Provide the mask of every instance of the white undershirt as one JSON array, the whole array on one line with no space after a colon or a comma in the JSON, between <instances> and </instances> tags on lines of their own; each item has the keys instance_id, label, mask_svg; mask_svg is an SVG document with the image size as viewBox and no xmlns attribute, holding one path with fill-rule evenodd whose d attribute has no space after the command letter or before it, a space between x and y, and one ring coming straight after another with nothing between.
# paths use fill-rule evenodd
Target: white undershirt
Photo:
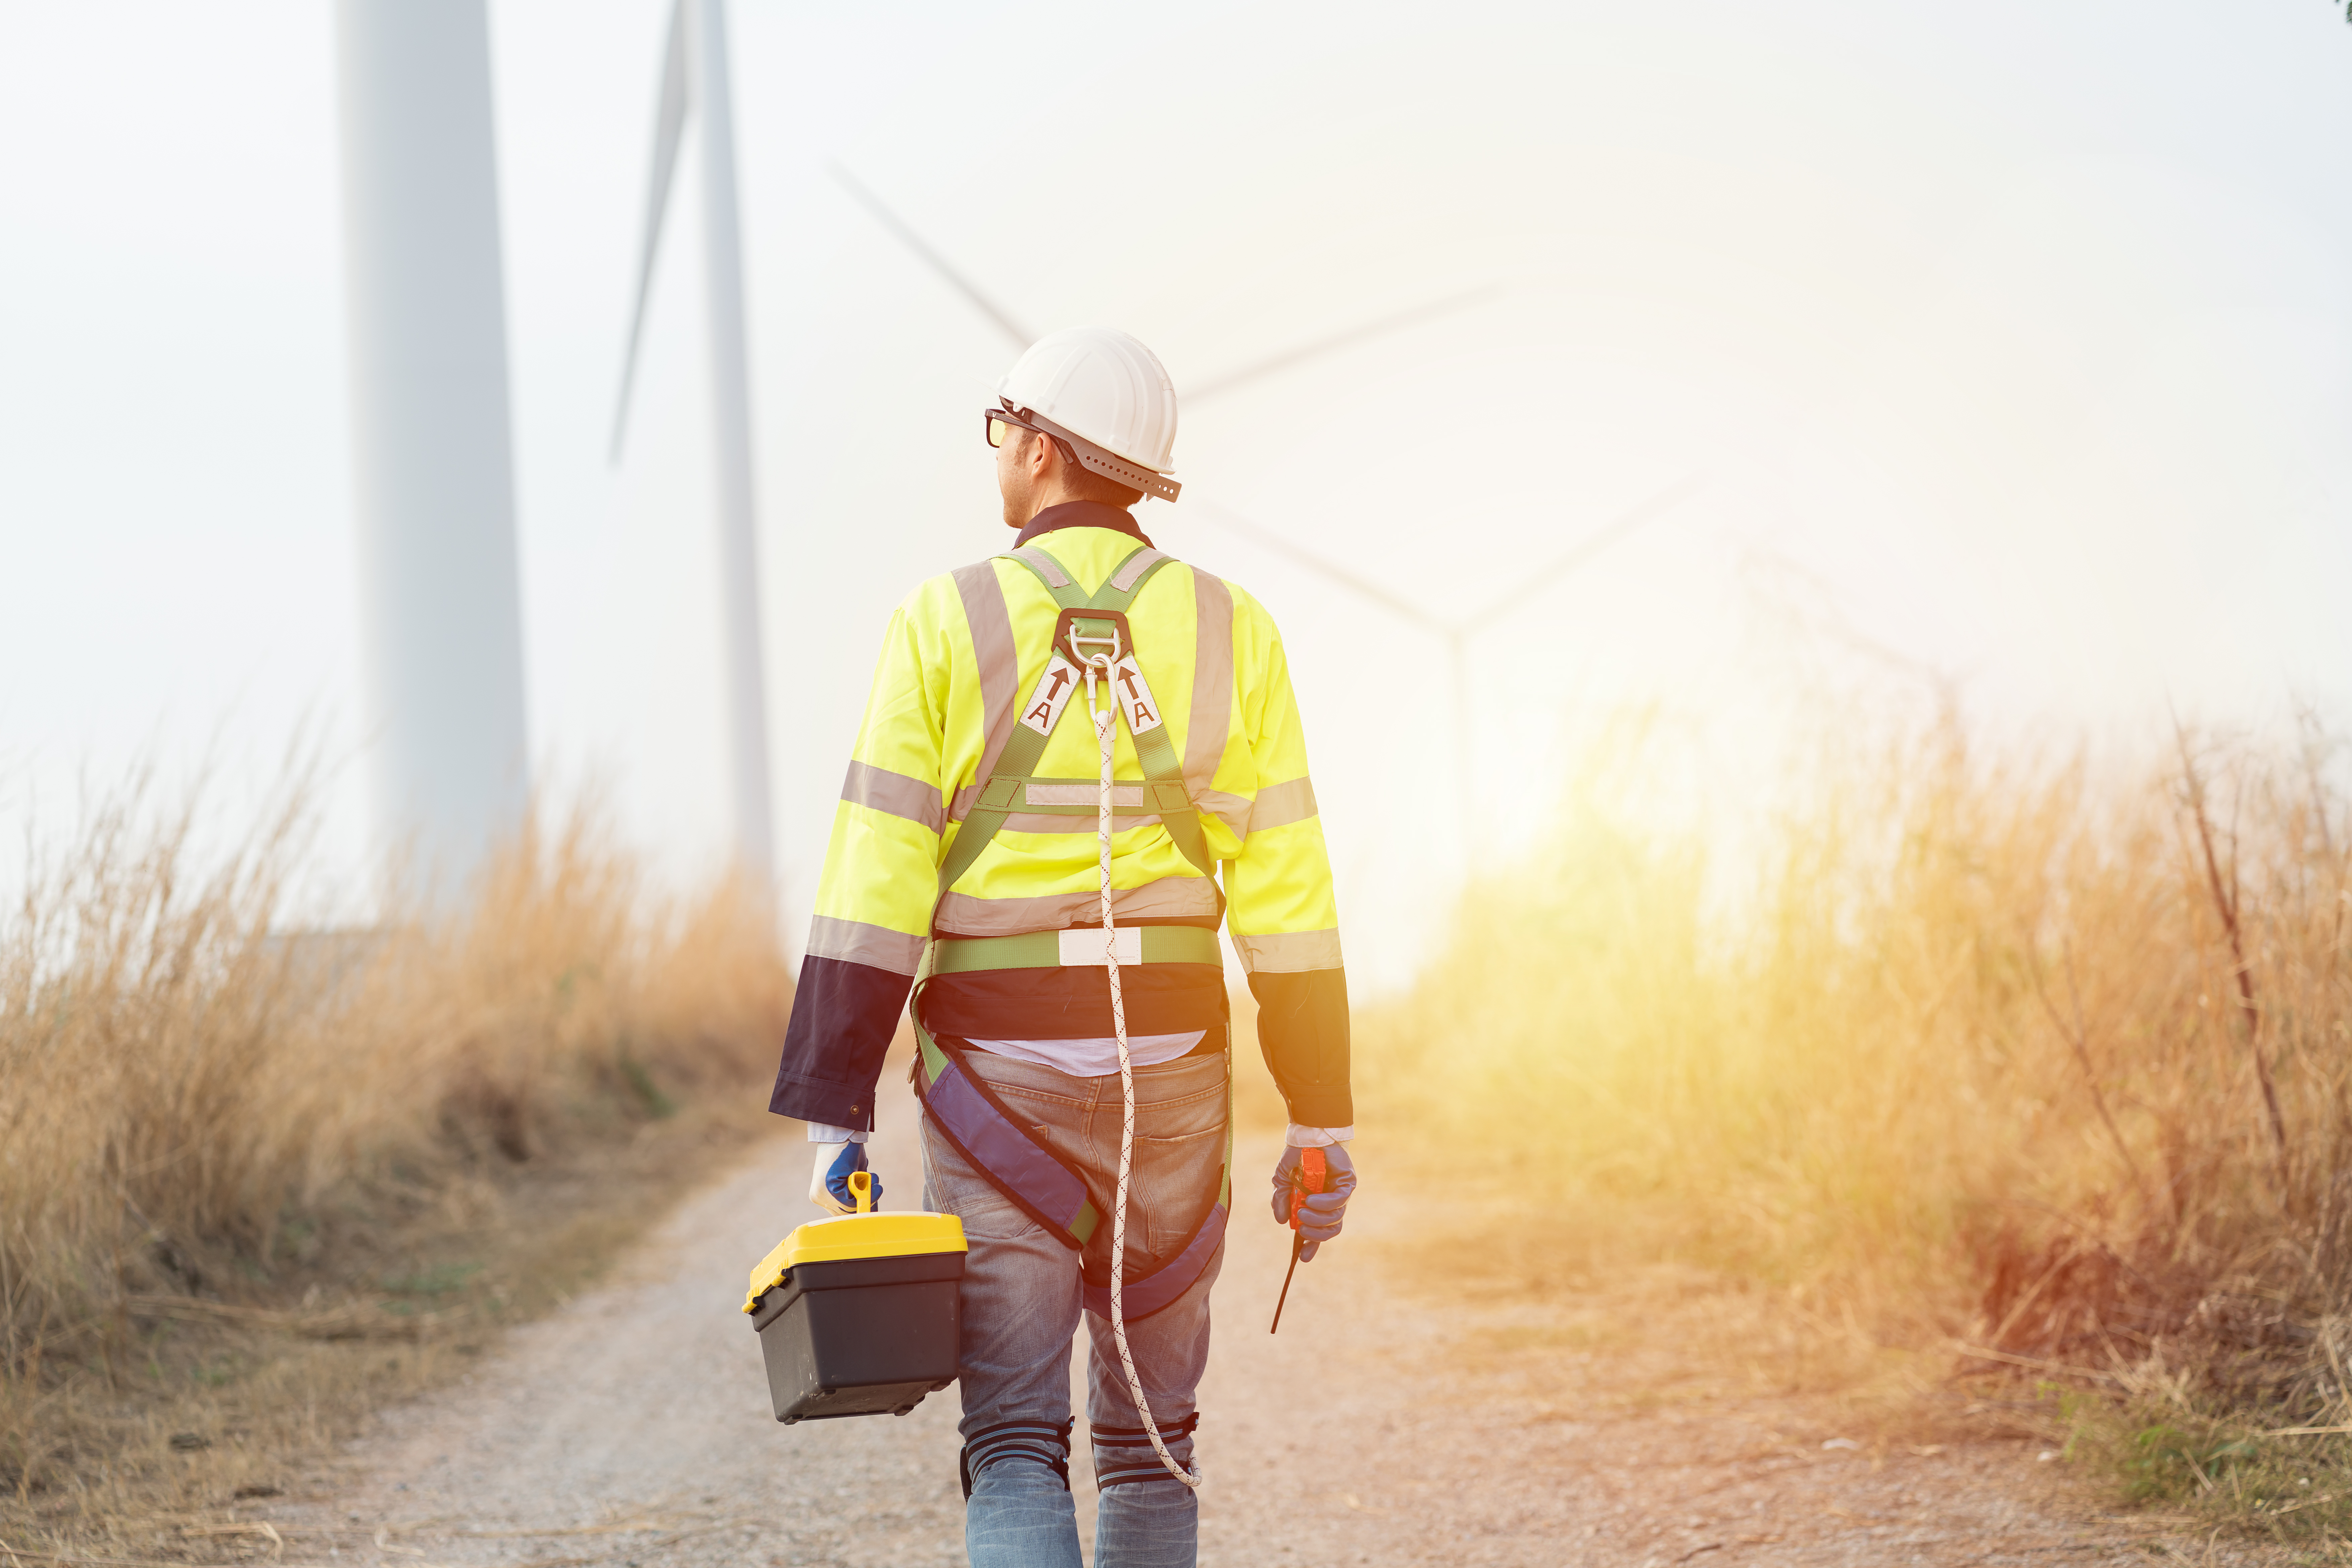
<instances>
[{"instance_id":1,"label":"white undershirt","mask_svg":"<svg viewBox=\"0 0 2352 1568\"><path fill-rule=\"evenodd\" d=\"M1044 1039L972 1039L970 1043L991 1053L1050 1068L1073 1077L1105 1077L1119 1071L1116 1037L1097 1038ZM1152 1066L1180 1058L1199 1045L1205 1037L1205 1030L1129 1037L1129 1060L1134 1067Z\"/></svg>"}]
</instances>

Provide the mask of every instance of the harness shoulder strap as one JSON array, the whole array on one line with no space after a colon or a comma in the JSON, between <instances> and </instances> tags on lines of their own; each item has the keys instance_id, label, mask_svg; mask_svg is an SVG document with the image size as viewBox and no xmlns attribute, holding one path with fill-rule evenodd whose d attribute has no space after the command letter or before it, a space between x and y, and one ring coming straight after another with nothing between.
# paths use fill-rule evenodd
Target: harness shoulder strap
<instances>
[{"instance_id":1,"label":"harness shoulder strap","mask_svg":"<svg viewBox=\"0 0 2352 1568\"><path fill-rule=\"evenodd\" d=\"M1052 651L1039 693L1032 693L1030 709L1040 722L1017 722L940 869L939 889L942 894L970 868L1022 801L1024 792L1077 679L1076 666L1057 648ZM1153 807L1178 848L1203 877L1214 874L1203 828L1185 786L1181 764L1160 714L1156 722L1132 735ZM1033 544L1007 554L1033 573L1064 610L1124 613L1153 574L1174 559L1151 546L1140 545L1121 561L1094 595L1088 596L1048 552Z\"/></svg>"},{"instance_id":2,"label":"harness shoulder strap","mask_svg":"<svg viewBox=\"0 0 2352 1568\"><path fill-rule=\"evenodd\" d=\"M1085 607L1087 597L1055 559L1040 546L1030 545L1006 553L1004 558L1019 561L1037 576L1063 608Z\"/></svg>"},{"instance_id":3,"label":"harness shoulder strap","mask_svg":"<svg viewBox=\"0 0 2352 1568\"><path fill-rule=\"evenodd\" d=\"M1213 877L1215 869L1202 824L1183 776L1181 762L1173 746L1162 711L1155 721L1139 730L1130 725L1131 737L1154 809L1176 847L1203 877ZM1130 554L1106 580L1088 608L1125 610L1152 575L1173 558L1148 546ZM1140 657L1129 648L1129 658Z\"/></svg>"},{"instance_id":4,"label":"harness shoulder strap","mask_svg":"<svg viewBox=\"0 0 2352 1568\"><path fill-rule=\"evenodd\" d=\"M1055 558L1040 545L1031 545L1008 552L1004 558L1018 561L1034 574L1063 609L1125 610L1149 576L1174 558L1150 545L1139 546L1124 558L1093 595L1087 595Z\"/></svg>"}]
</instances>

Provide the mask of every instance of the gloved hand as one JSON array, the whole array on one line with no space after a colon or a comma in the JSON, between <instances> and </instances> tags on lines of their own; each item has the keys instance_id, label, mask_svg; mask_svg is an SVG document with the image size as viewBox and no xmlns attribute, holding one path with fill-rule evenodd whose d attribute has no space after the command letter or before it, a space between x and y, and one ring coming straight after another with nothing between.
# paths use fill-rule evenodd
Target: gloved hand
<instances>
[{"instance_id":1,"label":"gloved hand","mask_svg":"<svg viewBox=\"0 0 2352 1568\"><path fill-rule=\"evenodd\" d=\"M1346 1205L1356 1184L1356 1175L1344 1145L1334 1143L1320 1150L1327 1163L1326 1191L1306 1196L1299 1214L1300 1261L1311 1260L1320 1244L1335 1238L1340 1233ZM1277 1224L1289 1225L1293 1193L1305 1184L1300 1158L1307 1152L1295 1147L1286 1147L1273 1175L1273 1212Z\"/></svg>"},{"instance_id":2,"label":"gloved hand","mask_svg":"<svg viewBox=\"0 0 2352 1568\"><path fill-rule=\"evenodd\" d=\"M816 1155L808 1194L811 1202L831 1215L844 1215L856 1212L856 1203L847 1183L854 1172L869 1169L864 1143L845 1141L815 1145ZM881 1180L876 1174L871 1188L874 1210L880 1210L883 1189Z\"/></svg>"}]
</instances>

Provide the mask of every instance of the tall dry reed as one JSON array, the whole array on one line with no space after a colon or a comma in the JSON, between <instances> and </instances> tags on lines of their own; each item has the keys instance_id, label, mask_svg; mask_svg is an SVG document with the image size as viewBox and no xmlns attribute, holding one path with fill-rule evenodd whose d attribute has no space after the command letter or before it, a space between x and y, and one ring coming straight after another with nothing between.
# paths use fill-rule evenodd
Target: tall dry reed
<instances>
[{"instance_id":1,"label":"tall dry reed","mask_svg":"<svg viewBox=\"0 0 2352 1568\"><path fill-rule=\"evenodd\" d=\"M34 870L0 941L0 1347L13 1373L106 1326L129 1294L219 1286L218 1258L239 1259L244 1279L263 1277L286 1231L415 1198L459 1166L533 1159L544 1147L599 1136L697 1086L756 1075L789 1005L789 986L762 911L731 884L682 906L659 904L590 812L522 834L452 912L400 915L365 931L285 930L311 848L310 791L298 780L244 838L209 851L202 813L159 814L144 780L98 810L67 853Z\"/></svg>"},{"instance_id":2,"label":"tall dry reed","mask_svg":"<svg viewBox=\"0 0 2352 1568\"><path fill-rule=\"evenodd\" d=\"M1740 875L1710 858L1707 836L1641 826L1642 753L1622 754L1572 792L1555 838L1522 869L1482 879L1464 899L1448 948L1411 998L1364 1018L1358 1037L1369 1128L1390 1122L1432 1134L1456 1173L1482 1168L1550 1218L1545 1236L1591 1264L1673 1255L1791 1291L1900 1341L1958 1338L2013 1355L2104 1368L2163 1361L2230 1394L2340 1418L2352 1305L2352 972L2347 950L2352 811L2324 750L2179 745L2135 773L1986 759L1940 725L1872 755L1830 762L1805 776Z\"/></svg>"}]
</instances>

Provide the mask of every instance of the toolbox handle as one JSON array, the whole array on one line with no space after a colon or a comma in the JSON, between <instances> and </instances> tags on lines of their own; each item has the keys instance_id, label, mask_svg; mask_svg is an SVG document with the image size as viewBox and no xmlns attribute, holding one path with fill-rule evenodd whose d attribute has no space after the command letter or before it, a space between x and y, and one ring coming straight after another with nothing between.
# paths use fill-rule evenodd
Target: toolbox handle
<instances>
[{"instance_id":1,"label":"toolbox handle","mask_svg":"<svg viewBox=\"0 0 2352 1568\"><path fill-rule=\"evenodd\" d=\"M855 1203L855 1212L861 1215L873 1213L873 1173L866 1169L850 1173L846 1181Z\"/></svg>"}]
</instances>

